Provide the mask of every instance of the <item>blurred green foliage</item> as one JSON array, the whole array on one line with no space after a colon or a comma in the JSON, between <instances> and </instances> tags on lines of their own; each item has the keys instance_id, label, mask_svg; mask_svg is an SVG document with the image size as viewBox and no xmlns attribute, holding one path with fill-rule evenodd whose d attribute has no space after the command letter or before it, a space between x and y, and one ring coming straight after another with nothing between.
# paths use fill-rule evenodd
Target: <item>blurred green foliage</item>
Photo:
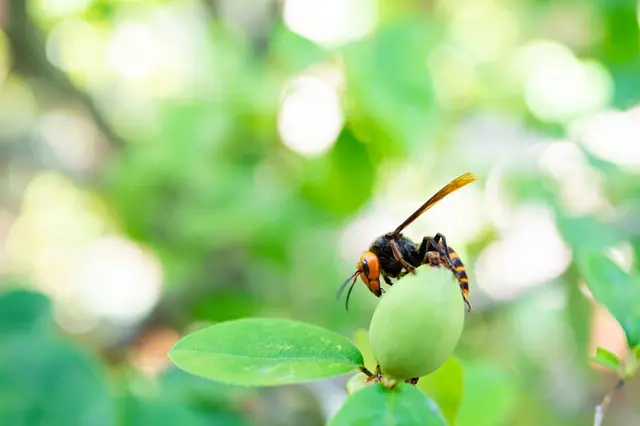
<instances>
[{"instance_id":1,"label":"blurred green foliage","mask_svg":"<svg viewBox=\"0 0 640 426\"><path fill-rule=\"evenodd\" d=\"M448 236L469 270L473 308L456 354L462 366L463 390L455 425L583 425L592 422L592 410L616 379L587 362L600 345L625 361L627 343L638 344L637 254L640 250L640 161L632 143L639 139L637 106L640 101L640 35L637 0L510 0L467 2L389 0L343 2L376 6L375 20L363 35L341 45L313 41L312 22L295 28L295 0L255 2L233 0L171 1L93 0L70 2L12 0L0 3L0 295L0 424L14 425L201 425L321 425L334 411L344 383L265 390L236 389L161 367L148 374L136 351L153 351L157 342L143 339L157 328L180 336L204 324L252 316L281 316L317 324L348 335L368 324L375 300L361 285L356 287L349 315L333 295L358 260L348 243L356 237L366 243L388 230L385 215L400 223L415 205L456 175L470 170L480 177L473 202L437 207L451 216L436 222L436 208L406 233L417 239L420 225ZM85 306L92 281L113 271L139 276L109 257L106 269L72 285L71 265L85 265L86 240L115 234L134 242L157 257L162 270L162 296L143 317L131 322L102 317ZM280 119L291 81L302 74L333 89L344 117L334 144L316 155L306 155L285 145ZM604 420L609 426L640 423L639 382L632 380L616 396ZM139 286L111 284L93 302L102 307L121 292L120 306L128 306ZM542 208L567 248L567 263L557 262L564 254L528 209ZM320 133L325 119L312 101L301 124L308 134ZM330 33L340 26L332 4L313 16ZM353 6L346 29L356 29L367 14ZM34 182L47 171L59 182L34 190ZM606 306L612 316L601 315L592 298ZM456 396L433 394L439 404ZM353 232L352 220L366 218ZM477 232L459 231L477 223Z\"/></svg>"},{"instance_id":2,"label":"blurred green foliage","mask_svg":"<svg viewBox=\"0 0 640 426\"><path fill-rule=\"evenodd\" d=\"M446 426L445 420L435 403L413 386L405 383L401 383L392 389L388 389L378 382L374 384L366 386L351 396L329 424L333 426L340 426L355 425L353 426L399 424L411 426L415 425Z\"/></svg>"}]
</instances>

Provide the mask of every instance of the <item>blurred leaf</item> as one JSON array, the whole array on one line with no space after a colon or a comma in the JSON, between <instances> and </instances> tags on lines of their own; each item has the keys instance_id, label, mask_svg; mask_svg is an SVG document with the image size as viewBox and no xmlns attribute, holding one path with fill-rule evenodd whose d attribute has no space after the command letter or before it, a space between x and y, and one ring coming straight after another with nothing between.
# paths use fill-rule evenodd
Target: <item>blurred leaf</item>
<instances>
[{"instance_id":1,"label":"blurred leaf","mask_svg":"<svg viewBox=\"0 0 640 426\"><path fill-rule=\"evenodd\" d=\"M150 395L140 396L129 394L122 399L121 403L124 426L152 425L165 426L181 425L188 426L242 426L247 424L240 414L220 406L209 407L207 399L193 400L177 398L172 394L166 394L171 389L164 387L160 396L156 397Z\"/></svg>"},{"instance_id":2,"label":"blurred leaf","mask_svg":"<svg viewBox=\"0 0 640 426\"><path fill-rule=\"evenodd\" d=\"M445 426L447 423L437 405L416 387L406 383L402 383L392 389L388 389L379 383L365 387L347 398L345 403L329 423L330 426L412 426Z\"/></svg>"},{"instance_id":3,"label":"blurred leaf","mask_svg":"<svg viewBox=\"0 0 640 426\"><path fill-rule=\"evenodd\" d=\"M54 426L82 426L86 425L105 426L115 425L116 417L114 402L111 396L107 379L97 361L70 345L25 334L2 340L0 346L0 425L20 425L43 424Z\"/></svg>"},{"instance_id":4,"label":"blurred leaf","mask_svg":"<svg viewBox=\"0 0 640 426\"><path fill-rule=\"evenodd\" d=\"M589 288L598 302L604 305L620 324L625 332L629 344L633 346L640 343L640 278L635 271L631 276L621 269L610 259L602 254L589 251L578 253L578 264Z\"/></svg>"},{"instance_id":5,"label":"blurred leaf","mask_svg":"<svg viewBox=\"0 0 640 426\"><path fill-rule=\"evenodd\" d=\"M434 400L440 408L449 423L455 424L456 416L463 392L463 368L460 360L454 357L450 357L443 365L434 372L420 379L417 386Z\"/></svg>"},{"instance_id":6,"label":"blurred leaf","mask_svg":"<svg viewBox=\"0 0 640 426\"><path fill-rule=\"evenodd\" d=\"M614 82L614 95L613 104L620 109L626 109L635 107L640 96L640 81L637 77L640 70L640 58L636 59L623 64L608 64L608 70L611 75Z\"/></svg>"},{"instance_id":7,"label":"blurred leaf","mask_svg":"<svg viewBox=\"0 0 640 426\"><path fill-rule=\"evenodd\" d=\"M627 108L635 105L640 94L640 82L637 77L640 67L640 58L638 58L638 51L640 47L640 32L637 17L637 0L600 0L595 4L600 7L597 13L602 19L604 24L602 41L600 45L599 59L606 65L614 81L614 104L620 108Z\"/></svg>"},{"instance_id":8,"label":"blurred leaf","mask_svg":"<svg viewBox=\"0 0 640 426\"><path fill-rule=\"evenodd\" d=\"M330 213L341 218L352 213L362 206L370 197L373 189L374 175L375 168L365 146L353 133L350 128L344 128L335 145L327 158L320 158L309 161L304 170L304 179L302 189L303 195L321 209L320 211Z\"/></svg>"},{"instance_id":9,"label":"blurred leaf","mask_svg":"<svg viewBox=\"0 0 640 426\"><path fill-rule=\"evenodd\" d=\"M252 316L255 312L259 311L260 305L259 301L255 299L255 294L247 291L236 289L234 290L221 290L213 294L204 295L194 302L192 313L193 318L201 321L212 322L216 322L227 321Z\"/></svg>"},{"instance_id":10,"label":"blurred leaf","mask_svg":"<svg viewBox=\"0 0 640 426\"><path fill-rule=\"evenodd\" d=\"M635 345L634 352L635 354L637 359L640 361L640 344L636 346Z\"/></svg>"},{"instance_id":11,"label":"blurred leaf","mask_svg":"<svg viewBox=\"0 0 640 426\"><path fill-rule=\"evenodd\" d=\"M250 388L212 381L186 372L176 367L172 367L167 369L160 379L160 383L162 387L162 397L168 401L181 401L186 404L201 406L206 407L207 411L225 412L240 411L242 407L235 407L233 401L241 401L250 397L255 396L257 390Z\"/></svg>"},{"instance_id":12,"label":"blurred leaf","mask_svg":"<svg viewBox=\"0 0 640 426\"><path fill-rule=\"evenodd\" d=\"M517 389L507 373L498 366L482 362L465 360L463 365L464 383L463 396L458 411L456 426L498 426L511 424L510 418L516 407L517 395Z\"/></svg>"},{"instance_id":13,"label":"blurred leaf","mask_svg":"<svg viewBox=\"0 0 640 426\"><path fill-rule=\"evenodd\" d=\"M10 333L33 333L37 334L48 333L51 331L51 305L47 297L40 293L33 292L26 290L13 290L0 293L0 341Z\"/></svg>"},{"instance_id":14,"label":"blurred leaf","mask_svg":"<svg viewBox=\"0 0 640 426\"><path fill-rule=\"evenodd\" d=\"M582 218L566 218L558 217L557 224L560 232L566 241L574 248L583 251L589 250L600 251L602 247L611 246L620 242L621 238L615 231L611 225L602 222L590 217Z\"/></svg>"},{"instance_id":15,"label":"blurred leaf","mask_svg":"<svg viewBox=\"0 0 640 426\"><path fill-rule=\"evenodd\" d=\"M270 386L301 382L341 375L353 370L363 363L362 356L354 344L341 335L317 326L284 319L250 318L225 322L201 329L182 338L172 349L169 354L172 361L183 370L203 377L232 384L250 386Z\"/></svg>"},{"instance_id":16,"label":"blurred leaf","mask_svg":"<svg viewBox=\"0 0 640 426\"><path fill-rule=\"evenodd\" d=\"M601 347L598 347L595 356L589 358L600 365L610 369L617 372L620 366L620 360L618 356Z\"/></svg>"},{"instance_id":17,"label":"blurred leaf","mask_svg":"<svg viewBox=\"0 0 640 426\"><path fill-rule=\"evenodd\" d=\"M203 414L191 409L187 406L179 402L168 401L161 399L138 398L128 394L121 402L124 421L124 426L151 425L156 425L160 426L165 425L203 426L222 423L213 423Z\"/></svg>"},{"instance_id":18,"label":"blurred leaf","mask_svg":"<svg viewBox=\"0 0 640 426\"><path fill-rule=\"evenodd\" d=\"M637 0L600 0L596 3L599 7L600 11L605 19L605 24L606 32L603 46L606 59L612 62L626 62L637 58L637 53L640 48L640 35L637 18Z\"/></svg>"},{"instance_id":19,"label":"blurred leaf","mask_svg":"<svg viewBox=\"0 0 640 426\"><path fill-rule=\"evenodd\" d=\"M581 286L575 284L581 282L581 275L575 262L572 262L564 275L564 282L567 283L563 285L567 292L567 304L564 310L564 315L568 328L572 334L571 341L575 342L575 353L589 353L591 346L591 335L592 331L590 322L584 320L592 315L593 307L591 301L586 298ZM580 357L575 363L583 368L587 368L588 364L586 357Z\"/></svg>"},{"instance_id":20,"label":"blurred leaf","mask_svg":"<svg viewBox=\"0 0 640 426\"><path fill-rule=\"evenodd\" d=\"M356 127L358 135L371 142L374 149L378 148L379 155L388 156L397 153L404 154L410 151L412 147L422 144L429 133L433 133L434 120L434 93L426 59L440 37L440 28L435 21L418 18L410 18L396 21L384 27L360 43L354 44L345 50L344 55L350 121Z\"/></svg>"},{"instance_id":21,"label":"blurred leaf","mask_svg":"<svg viewBox=\"0 0 640 426\"><path fill-rule=\"evenodd\" d=\"M375 371L374 370L377 364L377 362L373 353L370 346L369 341L368 331L365 329L358 329L354 334L354 342L360 351L363 356L364 362L364 366L371 371Z\"/></svg>"},{"instance_id":22,"label":"blurred leaf","mask_svg":"<svg viewBox=\"0 0 640 426\"><path fill-rule=\"evenodd\" d=\"M129 391L123 395L120 402L125 426L152 425L183 425L187 426L210 425L225 425L234 426L247 424L242 413L242 406L237 402L242 402L249 395L253 393L252 389L237 387L215 382L196 376L175 368L168 368L157 381L135 376L131 377L127 383Z\"/></svg>"},{"instance_id":23,"label":"blurred leaf","mask_svg":"<svg viewBox=\"0 0 640 426\"><path fill-rule=\"evenodd\" d=\"M287 72L294 73L298 73L304 71L304 69L313 64L325 61L327 56L326 52L319 46L306 38L302 37L283 26L278 26L272 37L271 45L272 53L280 62L285 68Z\"/></svg>"},{"instance_id":24,"label":"blurred leaf","mask_svg":"<svg viewBox=\"0 0 640 426\"><path fill-rule=\"evenodd\" d=\"M52 331L51 304L47 297L41 294L24 290L14 290L0 294L0 402L0 425L44 424L54 426L92 425L99 426L110 426L115 424L115 408L106 377L96 359L73 346L57 340Z\"/></svg>"}]
</instances>

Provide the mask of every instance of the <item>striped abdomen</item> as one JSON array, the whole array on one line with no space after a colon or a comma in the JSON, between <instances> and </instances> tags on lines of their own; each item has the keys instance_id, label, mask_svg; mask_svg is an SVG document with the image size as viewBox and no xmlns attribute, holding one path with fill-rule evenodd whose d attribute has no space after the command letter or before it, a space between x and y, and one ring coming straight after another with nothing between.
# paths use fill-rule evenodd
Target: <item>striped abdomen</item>
<instances>
[{"instance_id":1,"label":"striped abdomen","mask_svg":"<svg viewBox=\"0 0 640 426\"><path fill-rule=\"evenodd\" d=\"M451 272L453 272L465 297L468 295L469 291L468 277L464 266L456 251L450 246L448 246L451 262L455 269Z\"/></svg>"}]
</instances>

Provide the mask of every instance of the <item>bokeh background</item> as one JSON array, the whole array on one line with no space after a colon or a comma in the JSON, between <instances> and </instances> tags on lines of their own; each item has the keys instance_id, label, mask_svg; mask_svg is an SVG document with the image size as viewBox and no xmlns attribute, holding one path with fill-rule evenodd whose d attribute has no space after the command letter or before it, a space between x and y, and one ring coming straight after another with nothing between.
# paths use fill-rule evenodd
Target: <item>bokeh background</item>
<instances>
[{"instance_id":1,"label":"bokeh background","mask_svg":"<svg viewBox=\"0 0 640 426\"><path fill-rule=\"evenodd\" d=\"M355 288L349 314L335 297L336 288L353 272L358 257L377 236L394 228L439 188L463 172L473 171L480 179L444 200L405 231L415 241L441 231L468 265L473 307L456 353L465 364L464 392L457 425L583 425L591 423L593 409L616 378L588 362L598 344L624 356L626 342L616 321L594 303L573 261L575 247L602 248L628 271L640 247L640 8L637 0L395 0L0 0L0 425L323 425L345 399L344 378L273 389L236 388L198 379L171 368L165 354L180 336L205 324L248 316L281 316L314 323L348 335L366 327L377 300L360 284ZM607 416L607 425L640 425L640 385L632 382L617 394Z\"/></svg>"}]
</instances>

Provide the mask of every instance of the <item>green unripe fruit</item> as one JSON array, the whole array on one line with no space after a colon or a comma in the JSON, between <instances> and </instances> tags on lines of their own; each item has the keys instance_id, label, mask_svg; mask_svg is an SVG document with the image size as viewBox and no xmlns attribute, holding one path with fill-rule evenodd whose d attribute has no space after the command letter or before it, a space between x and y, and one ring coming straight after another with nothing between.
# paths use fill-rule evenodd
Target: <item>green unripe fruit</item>
<instances>
[{"instance_id":1,"label":"green unripe fruit","mask_svg":"<svg viewBox=\"0 0 640 426\"><path fill-rule=\"evenodd\" d=\"M370 323L369 338L372 351L384 375L400 380L424 376L438 369L452 354L459 340L463 329L465 310L459 286L448 269L423 266L416 270L417 275L409 274L394 283L381 298Z\"/></svg>"}]
</instances>

